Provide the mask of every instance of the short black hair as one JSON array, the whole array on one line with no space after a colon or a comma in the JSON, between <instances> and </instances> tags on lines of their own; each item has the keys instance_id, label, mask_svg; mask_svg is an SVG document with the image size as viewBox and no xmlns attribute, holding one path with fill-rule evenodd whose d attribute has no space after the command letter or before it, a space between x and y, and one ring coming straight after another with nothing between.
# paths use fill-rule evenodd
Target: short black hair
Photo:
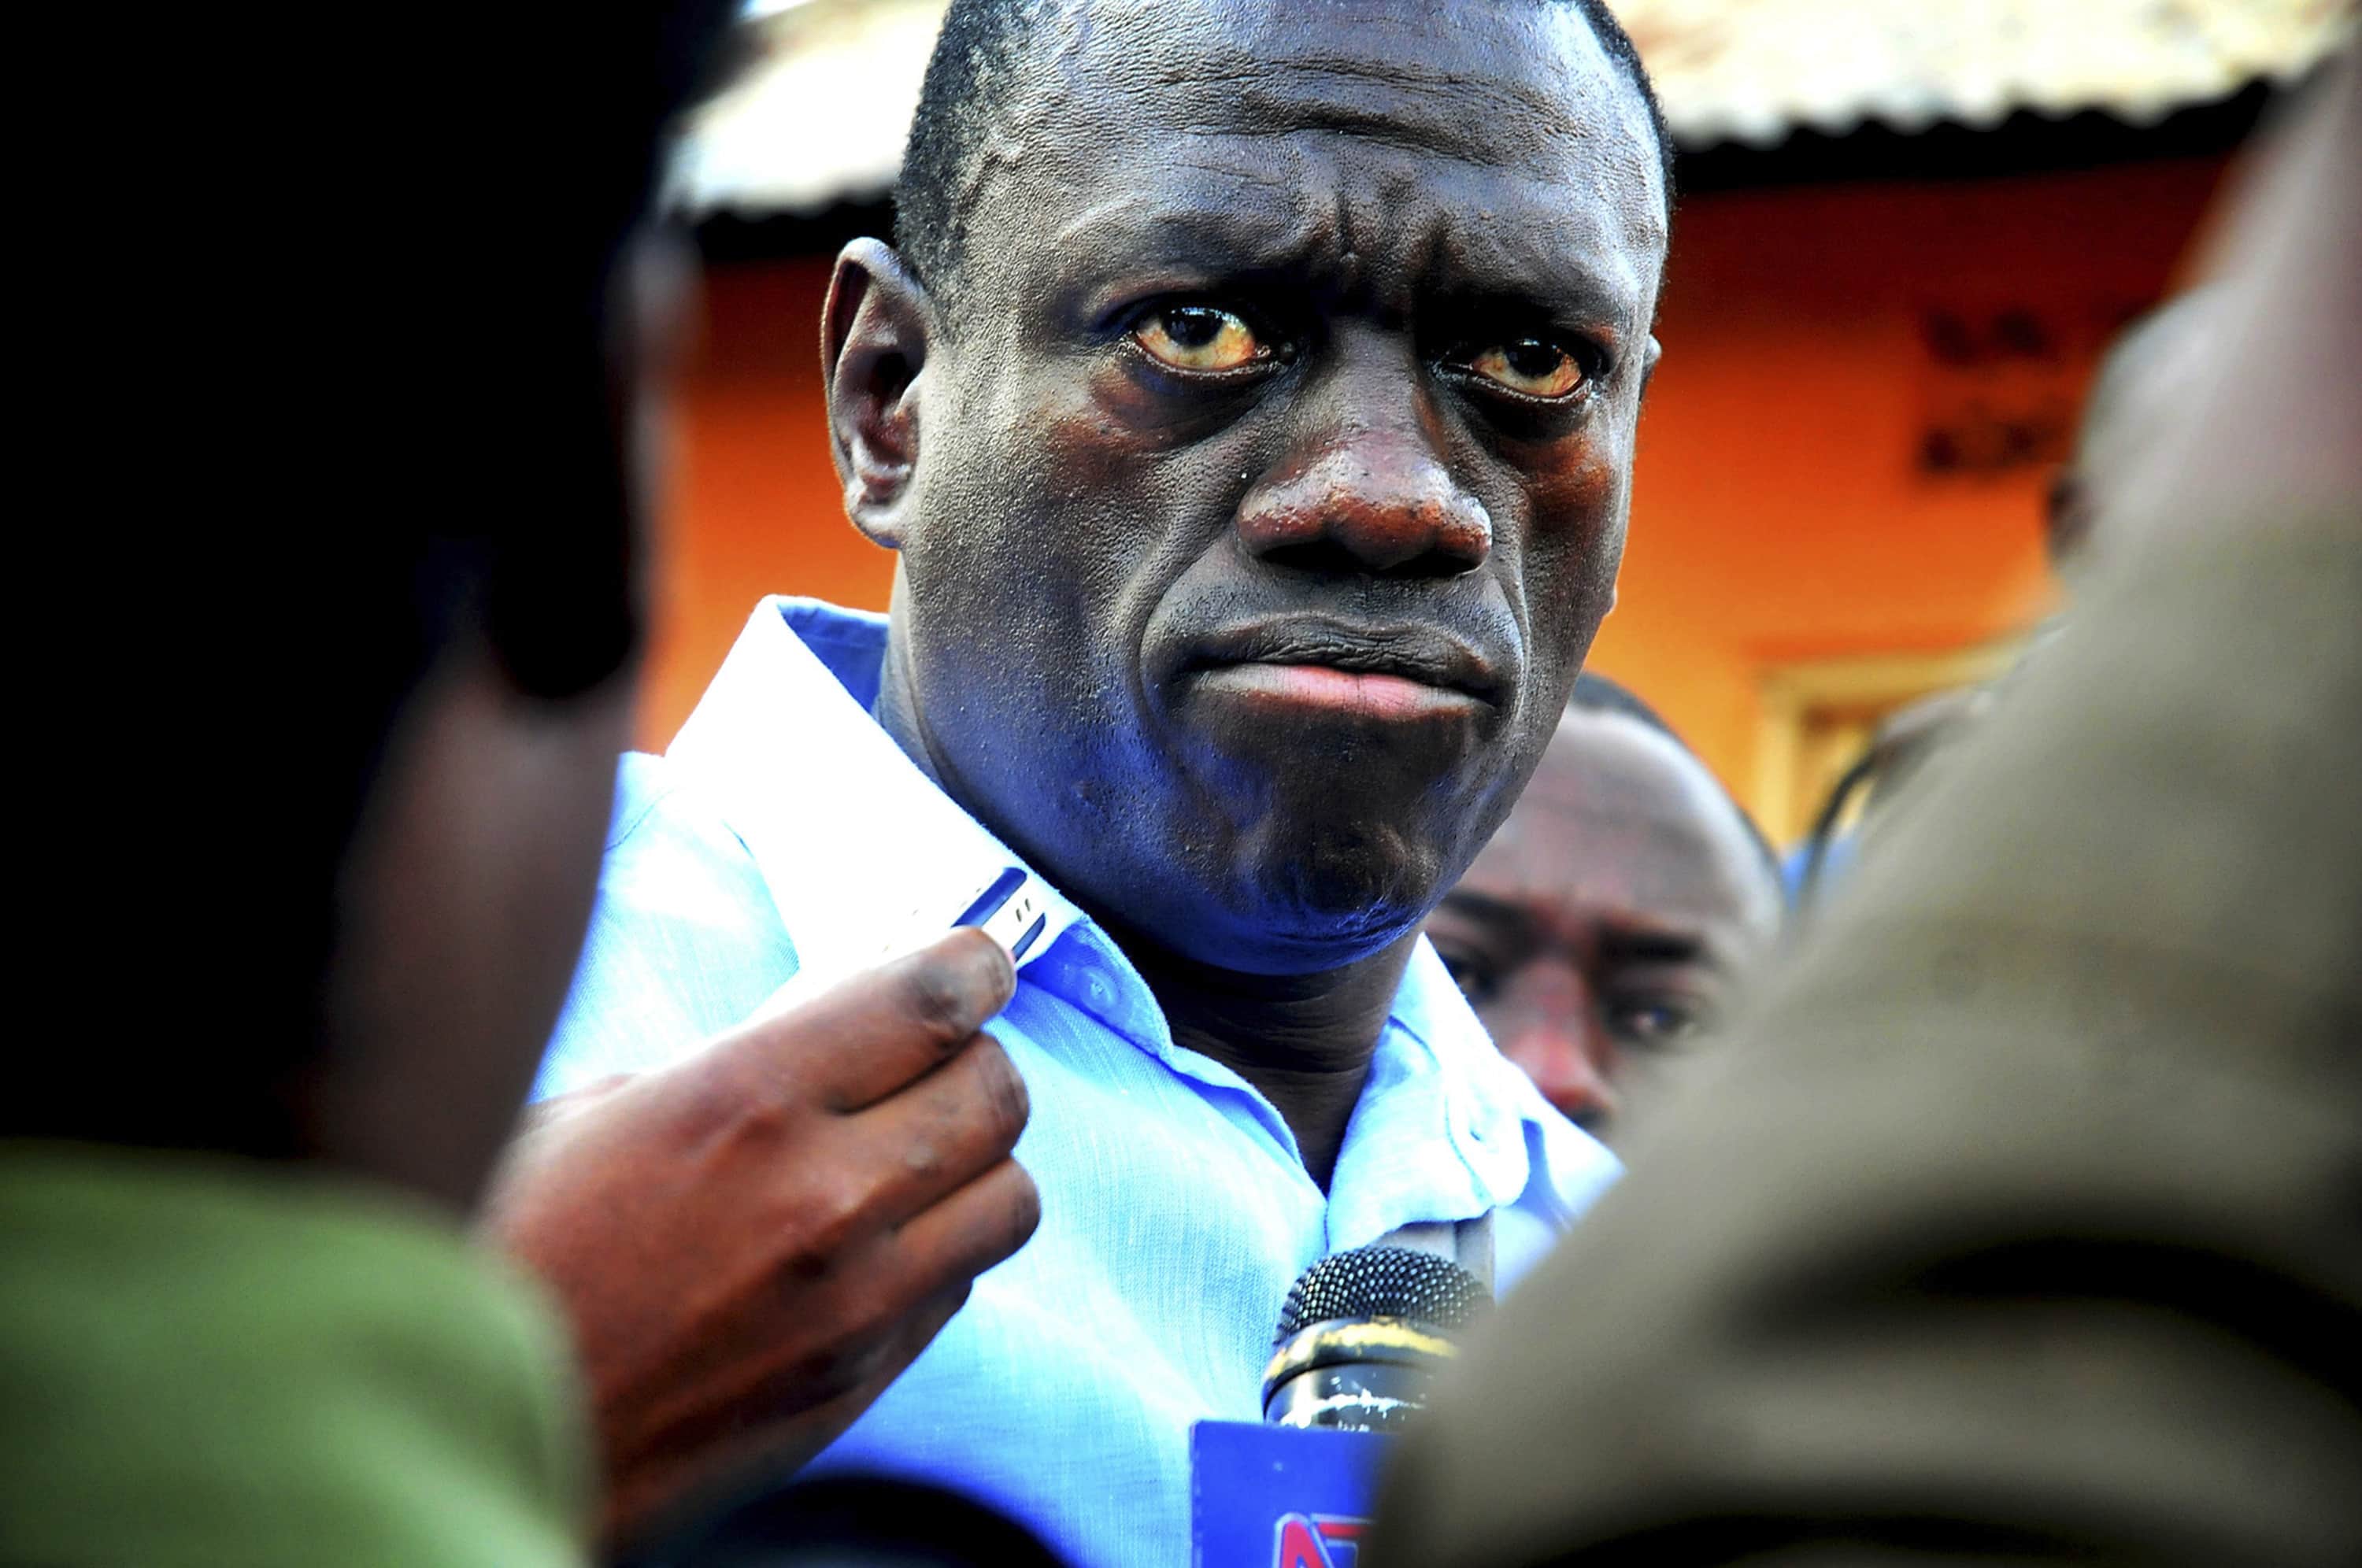
<instances>
[{"instance_id":1,"label":"short black hair","mask_svg":"<svg viewBox=\"0 0 2362 1568\"><path fill-rule=\"evenodd\" d=\"M1056 6L1055 0L951 0L926 71L894 192L895 243L907 264L932 288L953 287L964 260L966 240L966 198L976 160L1007 109L1030 47ZM1674 199L1674 147L1659 100L1634 43L1603 0L1543 0L1577 9L1613 62L1623 70L1644 104L1658 149L1668 217Z\"/></svg>"},{"instance_id":2,"label":"short black hair","mask_svg":"<svg viewBox=\"0 0 2362 1568\"><path fill-rule=\"evenodd\" d=\"M1586 670L1579 674L1567 704L1567 712L1605 712L1629 718L1662 735L1694 759L1713 778L1761 858L1768 876L1784 907L1786 900L1786 881L1780 856L1751 815L1662 716L1629 689L1605 676Z\"/></svg>"}]
</instances>

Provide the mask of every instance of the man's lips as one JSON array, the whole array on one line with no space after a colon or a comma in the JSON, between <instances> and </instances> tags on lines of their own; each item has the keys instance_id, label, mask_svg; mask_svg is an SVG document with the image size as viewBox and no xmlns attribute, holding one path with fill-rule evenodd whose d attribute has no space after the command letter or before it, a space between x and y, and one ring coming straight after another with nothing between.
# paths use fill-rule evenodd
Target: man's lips
<instances>
[{"instance_id":1,"label":"man's lips","mask_svg":"<svg viewBox=\"0 0 2362 1568\"><path fill-rule=\"evenodd\" d=\"M1407 721L1466 715L1481 706L1470 694L1385 673L1346 671L1327 666L1246 662L1201 668L1196 677L1198 689L1279 708L1327 711L1376 720Z\"/></svg>"},{"instance_id":2,"label":"man's lips","mask_svg":"<svg viewBox=\"0 0 2362 1568\"><path fill-rule=\"evenodd\" d=\"M1394 722L1468 716L1495 701L1501 682L1490 663L1458 637L1428 626L1363 627L1325 621L1297 621L1242 627L1208 638L1194 652L1182 669L1198 690L1277 709L1336 713Z\"/></svg>"}]
</instances>

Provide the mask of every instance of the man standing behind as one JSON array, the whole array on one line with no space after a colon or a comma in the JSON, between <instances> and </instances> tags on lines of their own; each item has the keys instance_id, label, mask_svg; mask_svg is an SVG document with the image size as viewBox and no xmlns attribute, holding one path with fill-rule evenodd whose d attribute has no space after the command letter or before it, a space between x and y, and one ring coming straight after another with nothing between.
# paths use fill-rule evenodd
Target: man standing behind
<instances>
[{"instance_id":1,"label":"man standing behind","mask_svg":"<svg viewBox=\"0 0 2362 1568\"><path fill-rule=\"evenodd\" d=\"M822 328L835 450L855 525L900 554L890 621L781 600L765 603L667 757L628 763L599 912L543 1086L556 1092L679 1058L800 974L833 978L885 949L999 908L1025 968L994 1032L1024 1077L1033 1116L1017 1153L1042 1187L1042 1226L826 1458L941 1479L1010 1509L1083 1562L1179 1562L1187 1539L1187 1429L1200 1417L1253 1419L1273 1322L1292 1278L1319 1256L1415 1225L1450 1229L1487 1215L1507 1274L1589 1202L1616 1167L1494 1051L1418 929L1501 820L1544 749L1615 586L1669 209L1662 130L1631 46L1598 5L1004 5L959 0L947 16L906 158L898 248L857 241L842 255ZM588 1301L596 1258L559 1283Z\"/></svg>"},{"instance_id":2,"label":"man standing behind","mask_svg":"<svg viewBox=\"0 0 2362 1568\"><path fill-rule=\"evenodd\" d=\"M1529 1076L1553 1106L1602 1136L1630 1099L1658 1099L1678 1061L1722 1022L1738 983L1777 939L1783 904L1778 866L1769 844L1716 778L1646 703L1605 676L1581 675L1563 720L1511 816L1427 923L1428 935L1503 1053Z\"/></svg>"}]
</instances>

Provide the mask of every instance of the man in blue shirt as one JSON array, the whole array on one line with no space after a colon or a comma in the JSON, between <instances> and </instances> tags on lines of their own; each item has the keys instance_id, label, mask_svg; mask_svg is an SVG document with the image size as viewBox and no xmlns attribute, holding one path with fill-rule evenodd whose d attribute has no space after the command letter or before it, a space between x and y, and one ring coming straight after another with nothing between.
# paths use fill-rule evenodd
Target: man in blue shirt
<instances>
[{"instance_id":1,"label":"man in blue shirt","mask_svg":"<svg viewBox=\"0 0 2362 1568\"><path fill-rule=\"evenodd\" d=\"M1040 1229L819 1462L944 1481L1016 1514L1081 1563L1179 1563L1187 1552L1187 1430L1200 1418L1253 1419L1273 1326L1290 1281L1317 1257L1399 1231L1490 1217L1499 1277L1512 1280L1617 1169L1494 1050L1418 928L1506 813L1545 747L1614 589L1670 206L1661 124L1629 43L1596 4L1030 6L961 2L938 43L899 190L898 248L858 240L841 256L822 328L834 448L855 525L900 556L890 619L767 601L667 756L626 764L590 945L541 1081L546 1095L674 1065L708 1037L988 915L1021 966L1014 996L991 1026L1032 1100L1017 1156L1040 1187Z\"/></svg>"}]
</instances>

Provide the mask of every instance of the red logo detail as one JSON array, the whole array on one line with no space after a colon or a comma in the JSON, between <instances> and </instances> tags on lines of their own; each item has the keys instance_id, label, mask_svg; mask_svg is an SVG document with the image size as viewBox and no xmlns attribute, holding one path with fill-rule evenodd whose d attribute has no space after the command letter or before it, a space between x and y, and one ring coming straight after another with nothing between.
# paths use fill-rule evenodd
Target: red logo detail
<instances>
[{"instance_id":1,"label":"red logo detail","mask_svg":"<svg viewBox=\"0 0 2362 1568\"><path fill-rule=\"evenodd\" d=\"M1352 1568L1367 1521L1359 1518L1291 1513L1281 1516L1276 1526L1274 1568Z\"/></svg>"}]
</instances>

